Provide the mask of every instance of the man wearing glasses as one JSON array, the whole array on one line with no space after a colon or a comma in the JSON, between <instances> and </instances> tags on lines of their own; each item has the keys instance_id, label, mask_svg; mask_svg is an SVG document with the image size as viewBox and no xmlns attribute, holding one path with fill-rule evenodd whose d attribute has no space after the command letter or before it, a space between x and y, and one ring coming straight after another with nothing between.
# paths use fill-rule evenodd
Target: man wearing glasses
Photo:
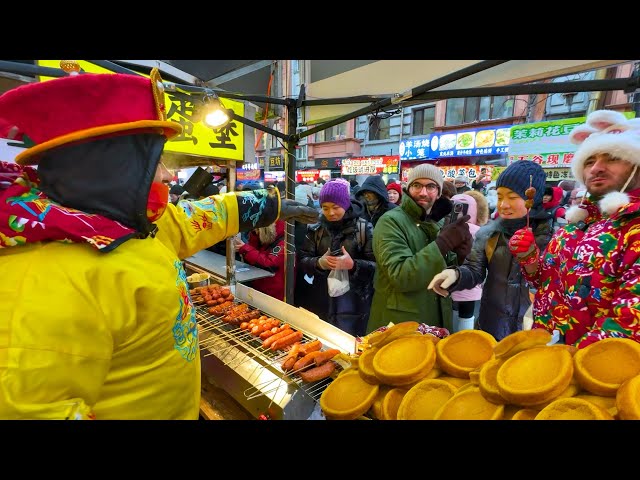
<instances>
[{"instance_id":1,"label":"man wearing glasses","mask_svg":"<svg viewBox=\"0 0 640 480\"><path fill-rule=\"evenodd\" d=\"M438 168L425 163L410 170L406 189L399 208L392 209L381 216L374 230L373 247L377 265L374 281L375 290L367 329L368 333L391 322L395 324L406 321L414 321L451 329L452 305L450 297L441 297L426 288L434 276L447 266L461 262L470 251L473 241L467 223L469 216L464 216L440 230L437 222L452 211L452 203L442 195L443 177Z\"/></svg>"}]
</instances>

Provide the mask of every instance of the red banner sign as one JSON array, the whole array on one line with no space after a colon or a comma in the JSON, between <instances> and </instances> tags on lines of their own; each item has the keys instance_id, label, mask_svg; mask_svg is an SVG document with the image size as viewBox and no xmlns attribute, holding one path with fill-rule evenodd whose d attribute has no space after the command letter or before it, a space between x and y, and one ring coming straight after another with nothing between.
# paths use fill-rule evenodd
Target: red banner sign
<instances>
[{"instance_id":1,"label":"red banner sign","mask_svg":"<svg viewBox=\"0 0 640 480\"><path fill-rule=\"evenodd\" d=\"M385 173L390 174L398 173L399 159L398 155L392 156L382 156L358 157L346 158L342 160L341 175L358 175L367 174L372 175Z\"/></svg>"}]
</instances>

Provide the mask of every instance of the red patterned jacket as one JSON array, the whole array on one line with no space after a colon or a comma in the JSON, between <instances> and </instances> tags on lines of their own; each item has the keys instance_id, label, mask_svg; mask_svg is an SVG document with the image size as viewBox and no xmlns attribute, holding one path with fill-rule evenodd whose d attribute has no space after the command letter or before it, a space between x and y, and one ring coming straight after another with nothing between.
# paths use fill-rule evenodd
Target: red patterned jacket
<instances>
[{"instance_id":1,"label":"red patterned jacket","mask_svg":"<svg viewBox=\"0 0 640 480\"><path fill-rule=\"evenodd\" d=\"M589 212L584 222L568 225L555 233L541 257L542 261L540 267L534 276L524 275L537 290L533 307L534 321L533 328L544 328L551 332L556 328L564 335L566 343L582 348L601 339L609 337L626 337L640 342L640 188L628 193L632 200L609 217L601 213L597 205L585 199L582 205Z\"/></svg>"}]
</instances>

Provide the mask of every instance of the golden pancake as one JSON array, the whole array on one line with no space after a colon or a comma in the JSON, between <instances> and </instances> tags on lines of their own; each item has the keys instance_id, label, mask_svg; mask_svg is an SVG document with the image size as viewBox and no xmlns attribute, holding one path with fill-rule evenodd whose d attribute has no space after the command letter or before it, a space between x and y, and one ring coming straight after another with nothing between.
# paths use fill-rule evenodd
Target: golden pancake
<instances>
[{"instance_id":1,"label":"golden pancake","mask_svg":"<svg viewBox=\"0 0 640 480\"><path fill-rule=\"evenodd\" d=\"M569 397L559 399L552 402L537 414L534 420L614 420L613 416L606 410L586 400L578 398Z\"/></svg>"},{"instance_id":2,"label":"golden pancake","mask_svg":"<svg viewBox=\"0 0 640 480\"><path fill-rule=\"evenodd\" d=\"M581 387L593 394L607 396L616 396L616 392L624 382L640 373L640 343L626 338L607 338L591 344L577 352L574 356L575 375Z\"/></svg>"},{"instance_id":3,"label":"golden pancake","mask_svg":"<svg viewBox=\"0 0 640 480\"><path fill-rule=\"evenodd\" d=\"M493 336L481 330L462 330L451 335L443 339L436 344L437 361L438 365L443 371L452 376L460 378L469 378L470 372L494 357L493 350L497 343Z\"/></svg>"},{"instance_id":4,"label":"golden pancake","mask_svg":"<svg viewBox=\"0 0 640 480\"><path fill-rule=\"evenodd\" d=\"M434 419L439 420L499 420L503 418L504 410L504 405L500 405L494 404L485 399L481 393L479 388L474 386L469 386L462 392L455 395L440 408L436 413Z\"/></svg>"},{"instance_id":5,"label":"golden pancake","mask_svg":"<svg viewBox=\"0 0 640 480\"><path fill-rule=\"evenodd\" d=\"M326 417L330 419L335 419L350 420L358 418L370 409L379 391L379 385L373 385L365 382L357 372L342 375L333 380L323 392L320 398L320 406Z\"/></svg>"},{"instance_id":6,"label":"golden pancake","mask_svg":"<svg viewBox=\"0 0 640 480\"><path fill-rule=\"evenodd\" d=\"M454 395L456 388L449 383L439 379L428 379L420 382L410 389L404 396L398 408L397 417L398 420L432 420L438 409L450 399Z\"/></svg>"},{"instance_id":7,"label":"golden pancake","mask_svg":"<svg viewBox=\"0 0 640 480\"><path fill-rule=\"evenodd\" d=\"M573 374L573 360L570 353L562 347L546 346L526 349L507 359L498 370L496 378L499 393L508 403L528 407L546 402L560 395L568 386L571 382Z\"/></svg>"}]
</instances>

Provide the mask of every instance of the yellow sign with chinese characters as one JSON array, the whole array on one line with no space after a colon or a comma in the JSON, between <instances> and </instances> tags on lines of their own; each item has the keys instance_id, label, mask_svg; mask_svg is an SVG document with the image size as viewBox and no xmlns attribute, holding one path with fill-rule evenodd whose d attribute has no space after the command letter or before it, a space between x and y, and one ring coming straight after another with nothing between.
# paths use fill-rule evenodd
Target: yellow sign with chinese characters
<instances>
[{"instance_id":1,"label":"yellow sign with chinese characters","mask_svg":"<svg viewBox=\"0 0 640 480\"><path fill-rule=\"evenodd\" d=\"M192 94L178 89L174 92L165 91L165 102L168 120L183 125L183 133L173 138L165 144L165 151L227 160L244 161L244 125L234 119L226 126L219 129L214 129L205 125L202 121L196 123L193 118L197 104L202 104L202 94ZM90 73L114 73L114 72L84 60L79 60L78 62L83 71ZM224 106L240 116L244 116L244 103L228 99L220 99ZM60 60L38 60L37 65L45 67L60 68ZM50 80L54 77L40 76L40 81Z\"/></svg>"}]
</instances>

